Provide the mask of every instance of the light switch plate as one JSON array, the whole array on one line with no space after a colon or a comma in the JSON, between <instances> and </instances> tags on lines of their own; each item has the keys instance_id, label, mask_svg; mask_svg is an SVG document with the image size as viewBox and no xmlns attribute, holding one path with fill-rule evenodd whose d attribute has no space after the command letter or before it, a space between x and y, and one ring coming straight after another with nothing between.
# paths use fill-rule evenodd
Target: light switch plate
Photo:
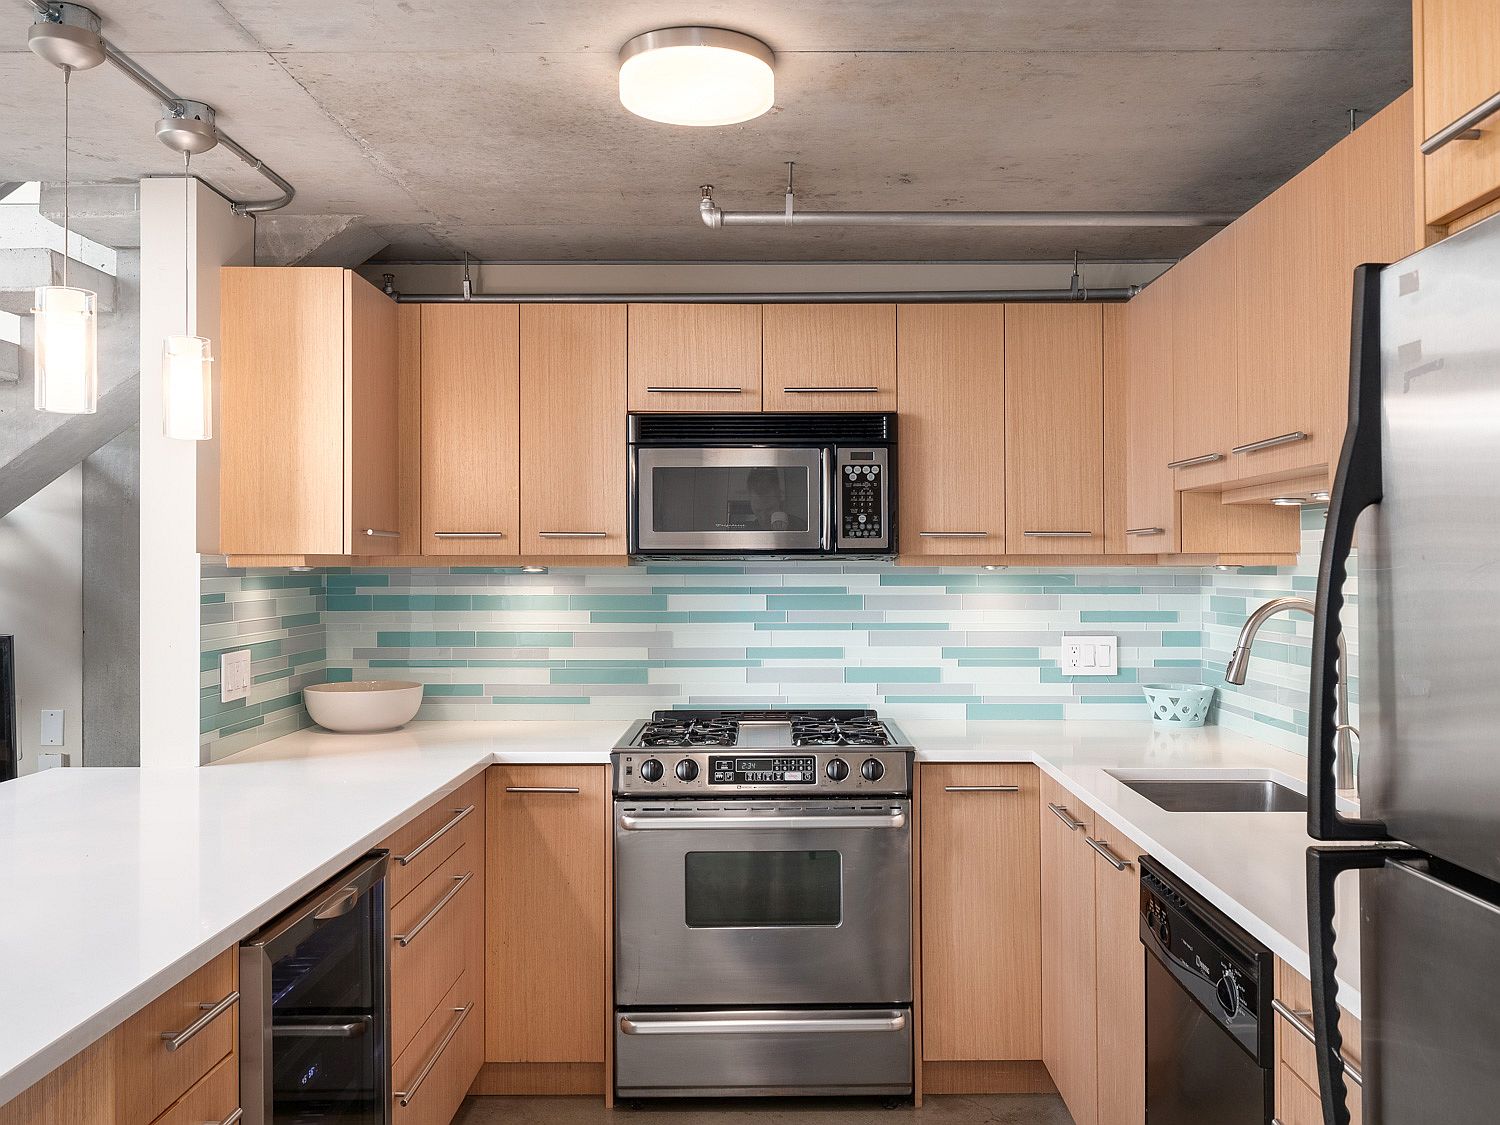
<instances>
[{"instance_id":1,"label":"light switch plate","mask_svg":"<svg viewBox=\"0 0 1500 1125\"><path fill-rule=\"evenodd\" d=\"M64 744L64 711L60 709L43 709L40 713L40 727L39 746L60 746Z\"/></svg>"},{"instance_id":2,"label":"light switch plate","mask_svg":"<svg viewBox=\"0 0 1500 1125\"><path fill-rule=\"evenodd\" d=\"M221 701L225 702L247 698L249 694L251 675L250 670L250 649L243 649L221 654Z\"/></svg>"},{"instance_id":3,"label":"light switch plate","mask_svg":"<svg viewBox=\"0 0 1500 1125\"><path fill-rule=\"evenodd\" d=\"M1113 636L1079 635L1067 635L1062 638L1061 670L1064 676L1114 676L1118 674L1118 638Z\"/></svg>"}]
</instances>

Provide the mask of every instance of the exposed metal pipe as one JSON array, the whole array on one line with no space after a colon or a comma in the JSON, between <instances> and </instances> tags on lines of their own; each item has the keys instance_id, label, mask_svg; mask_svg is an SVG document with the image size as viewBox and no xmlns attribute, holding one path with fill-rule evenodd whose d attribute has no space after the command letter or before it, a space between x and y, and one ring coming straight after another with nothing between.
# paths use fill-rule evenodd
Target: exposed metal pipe
<instances>
[{"instance_id":1,"label":"exposed metal pipe","mask_svg":"<svg viewBox=\"0 0 1500 1125\"><path fill-rule=\"evenodd\" d=\"M219 191L230 202L231 210L240 215L257 214L279 209L291 203L296 193L293 185L226 133L215 128L218 143L280 190L280 196L261 200L236 200ZM187 112L186 101L101 34L100 38L107 60L133 82L162 104L168 114L181 116ZM38 15L54 21L60 17L58 11L45 0L28 0Z\"/></svg>"},{"instance_id":2,"label":"exposed metal pipe","mask_svg":"<svg viewBox=\"0 0 1500 1125\"><path fill-rule=\"evenodd\" d=\"M790 205L779 211L725 211L713 200L713 185L704 185L701 189L700 216L707 227L717 229L727 226L804 226L827 227L859 226L904 227L1094 228L1120 229L1135 228L1198 228L1227 226L1239 216L1224 212L1134 211L796 211Z\"/></svg>"},{"instance_id":3,"label":"exposed metal pipe","mask_svg":"<svg viewBox=\"0 0 1500 1125\"><path fill-rule=\"evenodd\" d=\"M1089 303L1126 301L1138 294L1141 287L1132 285L1122 287L1086 288L895 292L735 293L690 293L514 294L396 294L396 300L403 303L619 304L634 303L685 304L692 303L722 304L851 303L975 303L998 302L1025 303L1056 302Z\"/></svg>"}]
</instances>

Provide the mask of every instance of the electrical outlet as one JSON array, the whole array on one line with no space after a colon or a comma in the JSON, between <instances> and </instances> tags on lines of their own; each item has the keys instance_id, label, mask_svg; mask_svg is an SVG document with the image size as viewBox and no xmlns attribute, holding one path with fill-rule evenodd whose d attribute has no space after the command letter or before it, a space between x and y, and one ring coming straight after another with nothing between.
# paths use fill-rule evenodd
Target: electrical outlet
<instances>
[{"instance_id":1,"label":"electrical outlet","mask_svg":"<svg viewBox=\"0 0 1500 1125\"><path fill-rule=\"evenodd\" d=\"M1069 636L1062 637L1062 673L1067 676L1114 676L1118 674L1118 638L1114 636Z\"/></svg>"},{"instance_id":2,"label":"electrical outlet","mask_svg":"<svg viewBox=\"0 0 1500 1125\"><path fill-rule=\"evenodd\" d=\"M243 649L221 654L221 701L225 702L248 698L251 678L249 649Z\"/></svg>"}]
</instances>

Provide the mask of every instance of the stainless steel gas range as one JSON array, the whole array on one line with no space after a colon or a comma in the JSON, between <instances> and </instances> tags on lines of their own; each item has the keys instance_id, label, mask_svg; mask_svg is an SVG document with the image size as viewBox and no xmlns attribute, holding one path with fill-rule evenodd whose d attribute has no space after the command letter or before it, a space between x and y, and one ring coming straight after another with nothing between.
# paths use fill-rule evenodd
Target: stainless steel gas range
<instances>
[{"instance_id":1,"label":"stainless steel gas range","mask_svg":"<svg viewBox=\"0 0 1500 1125\"><path fill-rule=\"evenodd\" d=\"M633 725L612 755L614 788L616 1093L621 1098L836 1094L903 1095L912 1092L912 750L896 726L866 709L799 711L672 711Z\"/></svg>"}]
</instances>

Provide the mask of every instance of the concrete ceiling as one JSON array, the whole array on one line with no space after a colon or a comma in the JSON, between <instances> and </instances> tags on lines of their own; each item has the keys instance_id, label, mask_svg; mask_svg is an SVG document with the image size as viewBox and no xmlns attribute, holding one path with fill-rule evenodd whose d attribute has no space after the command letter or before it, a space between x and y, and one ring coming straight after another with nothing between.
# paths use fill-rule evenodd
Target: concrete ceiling
<instances>
[{"instance_id":1,"label":"concrete ceiling","mask_svg":"<svg viewBox=\"0 0 1500 1125\"><path fill-rule=\"evenodd\" d=\"M1411 84L1409 0L754 0L504 0L374 0L310 4L303 0L98 0L107 35L182 95L216 105L222 126L298 186L292 213L362 214L390 245L383 257L451 259L465 252L491 260L988 260L1066 256L1178 256L1206 237L1202 231L707 230L697 218L697 186L712 181L725 209L779 209L785 160L798 160L799 205L822 209L1246 209L1323 152L1346 131L1348 107L1374 112ZM700 130L643 122L620 107L615 91L617 47L641 30L683 23L727 25L762 37L778 54L776 109L738 127ZM74 179L111 180L180 172L180 161L153 139L156 106L116 71L106 66L73 76ZM0 5L0 181L60 178L61 74L26 51L29 4ZM235 195L275 194L225 152L195 160L195 171Z\"/></svg>"}]
</instances>

